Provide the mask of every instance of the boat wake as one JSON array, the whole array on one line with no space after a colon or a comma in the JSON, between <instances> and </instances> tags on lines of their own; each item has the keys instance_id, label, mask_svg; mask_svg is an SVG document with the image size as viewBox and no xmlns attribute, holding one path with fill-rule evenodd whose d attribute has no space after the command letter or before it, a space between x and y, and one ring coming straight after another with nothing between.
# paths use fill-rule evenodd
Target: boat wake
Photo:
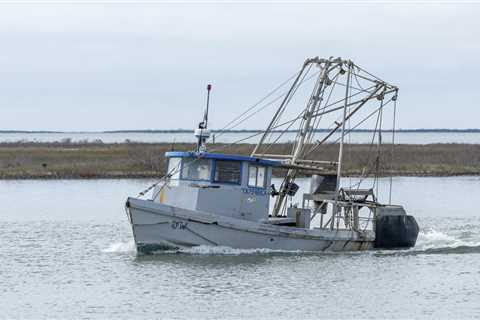
<instances>
[{"instance_id":1,"label":"boat wake","mask_svg":"<svg viewBox=\"0 0 480 320\"><path fill-rule=\"evenodd\" d=\"M480 253L480 241L475 241L471 239L464 239L439 231L433 229L420 232L418 239L417 244L414 248L407 250L388 250L376 251L376 253L395 254L404 254L408 255L413 254L457 254ZM344 255L349 253L343 252L328 252L306 251L297 250L293 251L283 250L261 249L236 249L228 247L198 246L197 247L185 248L163 251L170 253L180 253L194 255L230 255L234 256L243 255L268 254L305 254L309 255L326 254L337 254ZM349 252L356 254L361 254L361 252Z\"/></svg>"},{"instance_id":2,"label":"boat wake","mask_svg":"<svg viewBox=\"0 0 480 320\"><path fill-rule=\"evenodd\" d=\"M234 256L243 255L265 254L280 253L306 253L306 251L294 250L296 251L280 250L268 249L264 248L252 249L237 249L229 247L221 246L206 246L202 245L200 246L185 248L181 248L175 251L177 253L182 253L196 255L230 255Z\"/></svg>"},{"instance_id":3,"label":"boat wake","mask_svg":"<svg viewBox=\"0 0 480 320\"><path fill-rule=\"evenodd\" d=\"M451 247L447 247L435 248L427 249L423 251L422 251L418 253L429 254L465 254L480 253L480 245L474 246L469 246L459 245L461 246Z\"/></svg>"},{"instance_id":4,"label":"boat wake","mask_svg":"<svg viewBox=\"0 0 480 320\"><path fill-rule=\"evenodd\" d=\"M418 238L416 246L409 251L413 253L436 254L451 254L474 253L480 253L480 234L467 231L452 230L448 233L432 229L427 229L420 232Z\"/></svg>"},{"instance_id":5,"label":"boat wake","mask_svg":"<svg viewBox=\"0 0 480 320\"><path fill-rule=\"evenodd\" d=\"M439 231L432 228L422 230L419 234L416 246L408 250L388 250L372 251L376 254L383 255L406 255L429 254L463 254L480 253L480 232L475 229L480 229L480 226L475 226L469 229L453 230L446 232ZM317 252L296 250L292 251L284 250L262 249L238 249L222 246L209 246L201 245L201 246L181 248L166 248L166 250L158 250L151 253L157 254L176 254L199 255L220 255L237 256L241 255L286 254L327 254ZM116 242L101 251L108 253L131 253L136 251L135 244L133 240ZM331 255L336 253L327 253Z\"/></svg>"},{"instance_id":6,"label":"boat wake","mask_svg":"<svg viewBox=\"0 0 480 320\"><path fill-rule=\"evenodd\" d=\"M175 254L198 255L222 255L235 256L244 255L267 254L288 254L311 253L316 253L298 250L294 250L290 251L286 250L278 250L262 248L254 249L239 249L223 246L212 246L202 245L193 247L171 248L165 247L165 249L155 250L148 254ZM101 251L107 253L125 253L136 252L135 244L133 240L130 241L113 243Z\"/></svg>"},{"instance_id":7,"label":"boat wake","mask_svg":"<svg viewBox=\"0 0 480 320\"><path fill-rule=\"evenodd\" d=\"M125 242L117 242L110 244L110 246L102 250L103 252L108 253L123 253L134 252L136 251L135 246L133 239Z\"/></svg>"},{"instance_id":8,"label":"boat wake","mask_svg":"<svg viewBox=\"0 0 480 320\"><path fill-rule=\"evenodd\" d=\"M416 246L408 250L392 250L394 251L384 250L376 251L375 254L384 256L385 255L411 255L434 254L473 254L480 253L480 225L470 224L455 227L440 231L433 228L427 228L420 231L417 241Z\"/></svg>"}]
</instances>

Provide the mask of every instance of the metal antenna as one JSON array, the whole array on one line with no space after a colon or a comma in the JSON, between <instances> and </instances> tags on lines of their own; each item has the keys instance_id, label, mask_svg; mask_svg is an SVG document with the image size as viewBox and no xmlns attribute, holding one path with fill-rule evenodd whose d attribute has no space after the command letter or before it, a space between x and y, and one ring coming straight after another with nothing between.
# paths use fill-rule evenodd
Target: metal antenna
<instances>
[{"instance_id":1,"label":"metal antenna","mask_svg":"<svg viewBox=\"0 0 480 320\"><path fill-rule=\"evenodd\" d=\"M205 151L205 144L206 140L210 137L210 133L207 128L208 126L208 119L209 107L210 93L212 86L213 85L209 84L207 86L207 98L206 107L203 119L203 121L199 123L198 127L199 128L195 130L195 137L199 138L198 139L197 148L197 152L204 151Z\"/></svg>"},{"instance_id":2,"label":"metal antenna","mask_svg":"<svg viewBox=\"0 0 480 320\"><path fill-rule=\"evenodd\" d=\"M208 118L209 108L210 92L212 88L212 86L213 85L209 84L207 86L207 99L205 112L203 120L199 127L201 129L207 129L208 125Z\"/></svg>"}]
</instances>

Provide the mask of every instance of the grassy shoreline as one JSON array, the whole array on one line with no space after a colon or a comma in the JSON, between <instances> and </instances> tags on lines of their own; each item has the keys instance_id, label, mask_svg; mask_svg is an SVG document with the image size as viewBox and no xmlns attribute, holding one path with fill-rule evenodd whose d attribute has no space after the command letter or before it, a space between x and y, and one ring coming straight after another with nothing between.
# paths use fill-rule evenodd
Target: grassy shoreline
<instances>
[{"instance_id":1,"label":"grassy shoreline","mask_svg":"<svg viewBox=\"0 0 480 320\"><path fill-rule=\"evenodd\" d=\"M164 153L173 149L170 143L116 143L112 144L92 143L0 143L0 179L78 179L121 178L157 178L164 175L166 168ZM428 145L396 145L392 168L389 164L391 157L391 146L383 145L380 151L381 158L387 165L379 167L381 175L408 176L437 176L480 175L480 145L468 144L430 144ZM371 171L375 164L376 148L361 144L345 146L344 161L344 175L360 176L367 162ZM250 143L231 146L224 144L209 145L210 150L227 153L248 155L253 147ZM338 144L325 145L311 154L312 159L336 161ZM278 144L272 146L268 153L281 154L291 149L291 144ZM194 144L176 144L173 148L179 151L185 151L194 149Z\"/></svg>"}]
</instances>

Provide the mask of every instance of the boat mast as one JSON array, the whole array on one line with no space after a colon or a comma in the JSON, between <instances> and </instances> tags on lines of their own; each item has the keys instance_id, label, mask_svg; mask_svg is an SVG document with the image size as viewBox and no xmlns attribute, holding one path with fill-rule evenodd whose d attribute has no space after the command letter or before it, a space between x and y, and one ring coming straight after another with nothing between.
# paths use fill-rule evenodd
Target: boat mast
<instances>
[{"instance_id":1,"label":"boat mast","mask_svg":"<svg viewBox=\"0 0 480 320\"><path fill-rule=\"evenodd\" d=\"M334 225L335 216L337 212L337 201L339 200L339 196L341 181L341 174L343 158L343 150L345 135L345 126L347 118L347 111L349 96L349 91L351 74L352 62L348 60L347 65L347 75L345 91L345 98L344 103L342 123L341 130L341 138L339 147L339 151L337 169L337 174L335 194L335 200L331 222L331 229Z\"/></svg>"},{"instance_id":2,"label":"boat mast","mask_svg":"<svg viewBox=\"0 0 480 320\"><path fill-rule=\"evenodd\" d=\"M207 86L207 93L206 110L204 116L203 125L204 123L204 129L207 129L208 125L208 119L209 107L210 93L212 86L213 85L209 84Z\"/></svg>"},{"instance_id":3,"label":"boat mast","mask_svg":"<svg viewBox=\"0 0 480 320\"><path fill-rule=\"evenodd\" d=\"M311 125L311 121L318 105L322 100L321 96L328 77L329 68L332 63L332 59L326 60L317 60L316 62L321 69L316 91L311 97L303 114L303 125L300 129L299 136L296 143L295 149L290 160L290 164L295 165L297 161L303 154L306 135L312 130ZM280 189L280 191L275 203L272 213L273 216L278 216L288 192L291 183L294 179L298 169L289 169Z\"/></svg>"}]
</instances>

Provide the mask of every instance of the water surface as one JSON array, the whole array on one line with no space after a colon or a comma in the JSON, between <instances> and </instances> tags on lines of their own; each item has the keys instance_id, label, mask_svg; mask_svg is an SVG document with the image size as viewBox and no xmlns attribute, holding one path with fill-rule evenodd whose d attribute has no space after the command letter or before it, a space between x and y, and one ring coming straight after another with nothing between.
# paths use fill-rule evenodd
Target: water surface
<instances>
[{"instance_id":1,"label":"water surface","mask_svg":"<svg viewBox=\"0 0 480 320\"><path fill-rule=\"evenodd\" d=\"M405 251L376 251L359 253L325 254L305 252L274 252L266 250L240 250L202 247L152 256L136 256L130 230L123 208L125 198L142 190L151 180L0 181L0 199L3 206L0 216L0 310L3 318L141 318L212 319L235 318L270 319L322 318L480 318L480 220L476 200L480 190L480 177L419 178L399 177L394 179L394 202L403 203L418 219L421 231L416 248ZM383 179L379 190L388 190L388 179Z\"/></svg>"}]
</instances>

